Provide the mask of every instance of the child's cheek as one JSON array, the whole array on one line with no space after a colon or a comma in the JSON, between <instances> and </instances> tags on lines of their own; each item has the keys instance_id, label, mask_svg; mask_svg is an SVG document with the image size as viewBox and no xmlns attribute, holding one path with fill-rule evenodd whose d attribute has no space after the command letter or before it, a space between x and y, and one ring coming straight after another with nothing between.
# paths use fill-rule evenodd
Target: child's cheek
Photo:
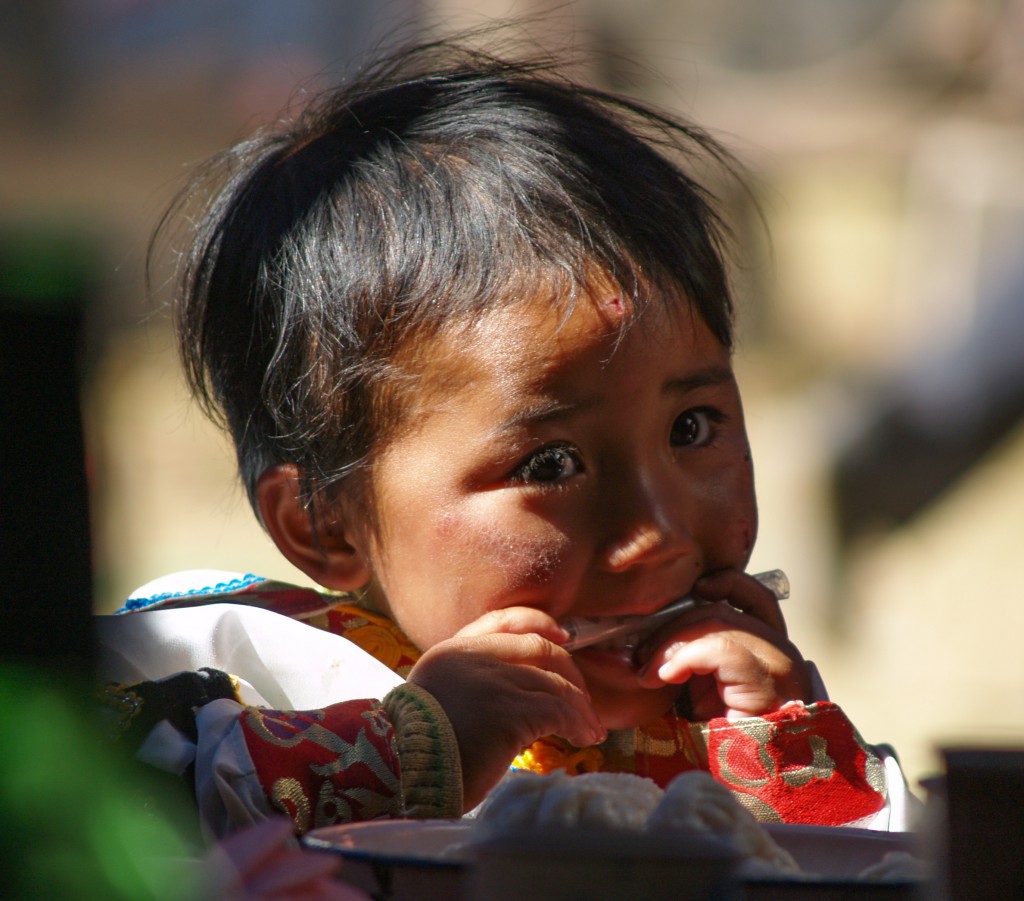
<instances>
[{"instance_id":1,"label":"child's cheek","mask_svg":"<svg viewBox=\"0 0 1024 901\"><path fill-rule=\"evenodd\" d=\"M745 556L749 556L753 549L754 540L756 536L756 528L753 526L744 526L742 532L742 551Z\"/></svg>"},{"instance_id":2,"label":"child's cheek","mask_svg":"<svg viewBox=\"0 0 1024 901\"><path fill-rule=\"evenodd\" d=\"M733 527L735 534L734 541L745 562L753 549L757 533L757 511L753 467L750 453L748 448L743 454L741 462L736 468L734 482L731 489L732 498L731 502L735 511L735 517Z\"/></svg>"},{"instance_id":3,"label":"child's cheek","mask_svg":"<svg viewBox=\"0 0 1024 901\"><path fill-rule=\"evenodd\" d=\"M758 520L753 471L749 456L747 455L729 470L729 475L712 484L707 501L709 508L715 511L710 520L711 533L708 544L718 552L711 555L714 565L744 567L751 554L757 537Z\"/></svg>"},{"instance_id":4,"label":"child's cheek","mask_svg":"<svg viewBox=\"0 0 1024 901\"><path fill-rule=\"evenodd\" d=\"M518 595L550 585L561 566L570 541L565 535L549 527L527 533L485 513L463 514L448 512L438 522L437 537L446 564L452 574L459 574L463 584L478 584L482 593L488 594L488 609L519 602Z\"/></svg>"},{"instance_id":5,"label":"child's cheek","mask_svg":"<svg viewBox=\"0 0 1024 901\"><path fill-rule=\"evenodd\" d=\"M753 467L749 449L744 456L744 464L740 471L739 482L737 488L739 495L739 508L742 512L737 518L736 526L738 533L738 540L745 565L753 549L757 534L758 522L758 516Z\"/></svg>"}]
</instances>

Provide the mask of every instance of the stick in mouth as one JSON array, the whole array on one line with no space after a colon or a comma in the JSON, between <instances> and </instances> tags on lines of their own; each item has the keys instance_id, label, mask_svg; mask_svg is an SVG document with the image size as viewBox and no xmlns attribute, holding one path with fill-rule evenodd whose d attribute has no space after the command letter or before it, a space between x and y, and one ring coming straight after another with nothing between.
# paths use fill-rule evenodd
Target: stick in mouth
<instances>
[{"instance_id":1,"label":"stick in mouth","mask_svg":"<svg viewBox=\"0 0 1024 901\"><path fill-rule=\"evenodd\" d=\"M704 603L703 600L688 595L649 615L610 617L575 617L561 621L560 625L570 633L570 638L562 645L567 651L572 652L603 642L630 635L643 636L652 632L662 624ZM787 599L791 590L788 579L782 570L772 570L764 573L754 574L754 578L771 591L778 600Z\"/></svg>"}]
</instances>

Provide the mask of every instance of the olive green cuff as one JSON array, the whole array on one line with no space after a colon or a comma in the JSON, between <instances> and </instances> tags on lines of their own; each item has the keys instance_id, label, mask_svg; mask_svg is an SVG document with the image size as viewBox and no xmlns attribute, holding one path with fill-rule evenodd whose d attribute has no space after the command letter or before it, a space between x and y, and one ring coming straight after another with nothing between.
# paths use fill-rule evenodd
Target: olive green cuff
<instances>
[{"instance_id":1,"label":"olive green cuff","mask_svg":"<svg viewBox=\"0 0 1024 901\"><path fill-rule=\"evenodd\" d=\"M463 812L463 791L460 756L456 737L444 710L429 692L411 683L406 683L391 690L381 702L393 725L400 763L404 815L413 818L459 818Z\"/></svg>"}]
</instances>

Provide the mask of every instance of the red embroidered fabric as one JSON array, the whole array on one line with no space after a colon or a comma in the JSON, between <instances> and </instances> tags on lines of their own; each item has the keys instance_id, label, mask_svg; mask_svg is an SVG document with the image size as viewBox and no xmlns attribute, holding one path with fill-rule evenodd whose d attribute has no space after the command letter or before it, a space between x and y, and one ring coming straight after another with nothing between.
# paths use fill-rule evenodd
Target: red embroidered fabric
<instances>
[{"instance_id":1,"label":"red embroidered fabric","mask_svg":"<svg viewBox=\"0 0 1024 901\"><path fill-rule=\"evenodd\" d=\"M839 707L827 701L805 706L796 703L767 715L732 721L722 718L695 724L672 714L640 728L614 733L602 746L578 749L555 737L543 738L523 751L512 765L541 772L563 769L572 774L597 771L630 772L649 777L664 788L679 773L693 769L705 769L730 788L738 798L760 821L830 825L853 823L880 811L886 802L884 770L881 763ZM393 622L376 614L348 604L333 607L317 625L348 638L400 674L406 675L420 654Z\"/></svg>"},{"instance_id":2,"label":"red embroidered fabric","mask_svg":"<svg viewBox=\"0 0 1024 901\"><path fill-rule=\"evenodd\" d=\"M522 751L513 766L543 773L562 768L571 774L599 771L637 773L665 787L678 773L697 768L708 770L762 821L830 825L853 823L880 811L887 803L884 766L837 705L822 702L807 706L793 704L762 717L693 723L672 714L638 729L615 732L601 746L579 749L554 736L542 739ZM319 711L293 712L249 709L241 716L244 736L262 787L275 807L293 818L300 831L331 823L401 815L400 769L393 729L377 700L340 703ZM270 582L244 588L237 599L292 615L301 607L308 623L347 638L400 675L406 676L420 653L394 623L379 614L317 595L324 607L317 612L312 589L284 590Z\"/></svg>"},{"instance_id":3,"label":"red embroidered fabric","mask_svg":"<svg viewBox=\"0 0 1024 901\"><path fill-rule=\"evenodd\" d=\"M401 769L392 725L377 700L342 702L319 711L290 712L248 707L240 720L244 737L261 786L271 805L294 820L298 832L331 824L403 815L400 781ZM390 620L352 605L338 604L310 619L309 623L346 638L402 676L407 674L420 653Z\"/></svg>"},{"instance_id":4,"label":"red embroidered fabric","mask_svg":"<svg viewBox=\"0 0 1024 901\"><path fill-rule=\"evenodd\" d=\"M737 797L762 821L827 825L842 825L875 814L885 806L885 775L881 762L867 747L847 717L832 703L822 701L809 707L793 704L766 716L736 721L716 718L705 726L709 769L718 780L729 786Z\"/></svg>"},{"instance_id":5,"label":"red embroidered fabric","mask_svg":"<svg viewBox=\"0 0 1024 901\"><path fill-rule=\"evenodd\" d=\"M340 703L318 711L289 712L247 707L240 719L244 738L265 795L277 810L293 819L298 832L335 823L402 815L399 762L393 731L378 702L366 700Z\"/></svg>"},{"instance_id":6,"label":"red embroidered fabric","mask_svg":"<svg viewBox=\"0 0 1024 901\"><path fill-rule=\"evenodd\" d=\"M634 773L648 777L663 787L682 771L705 768L761 821L829 825L851 824L882 810L886 802L885 773L880 759L864 742L840 708L828 701L806 706L794 703L764 716L732 721L720 717L705 723L693 723L670 715L648 726L613 734L604 745L580 750L553 736L534 743L517 758L514 766L543 773L562 768L571 774L597 771Z\"/></svg>"}]
</instances>

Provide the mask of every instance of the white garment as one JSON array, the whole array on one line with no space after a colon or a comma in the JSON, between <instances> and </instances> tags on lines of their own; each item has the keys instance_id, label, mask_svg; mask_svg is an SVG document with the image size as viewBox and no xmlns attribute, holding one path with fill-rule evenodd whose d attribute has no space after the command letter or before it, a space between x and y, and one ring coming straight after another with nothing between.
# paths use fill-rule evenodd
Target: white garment
<instances>
[{"instance_id":1,"label":"white garment","mask_svg":"<svg viewBox=\"0 0 1024 901\"><path fill-rule=\"evenodd\" d=\"M239 680L239 695L246 704L284 710L318 709L347 700L381 698L405 680L345 638L261 608L222 603L188 608L146 611L96 618L100 679L125 684L154 680L208 666L228 672ZM154 729L140 747L137 757L147 763L178 774L194 761L196 793L202 822L208 837L220 837L275 814L267 801L246 748L239 719L243 705L224 698L206 705L197 714L198 745L163 722Z\"/></svg>"},{"instance_id":2,"label":"white garment","mask_svg":"<svg viewBox=\"0 0 1024 901\"><path fill-rule=\"evenodd\" d=\"M405 680L347 639L265 609L225 603L174 609L145 611L96 618L101 680L127 684L156 679L209 666L236 676L242 683L241 696L246 703L285 710L318 709L347 699L380 698Z\"/></svg>"}]
</instances>

